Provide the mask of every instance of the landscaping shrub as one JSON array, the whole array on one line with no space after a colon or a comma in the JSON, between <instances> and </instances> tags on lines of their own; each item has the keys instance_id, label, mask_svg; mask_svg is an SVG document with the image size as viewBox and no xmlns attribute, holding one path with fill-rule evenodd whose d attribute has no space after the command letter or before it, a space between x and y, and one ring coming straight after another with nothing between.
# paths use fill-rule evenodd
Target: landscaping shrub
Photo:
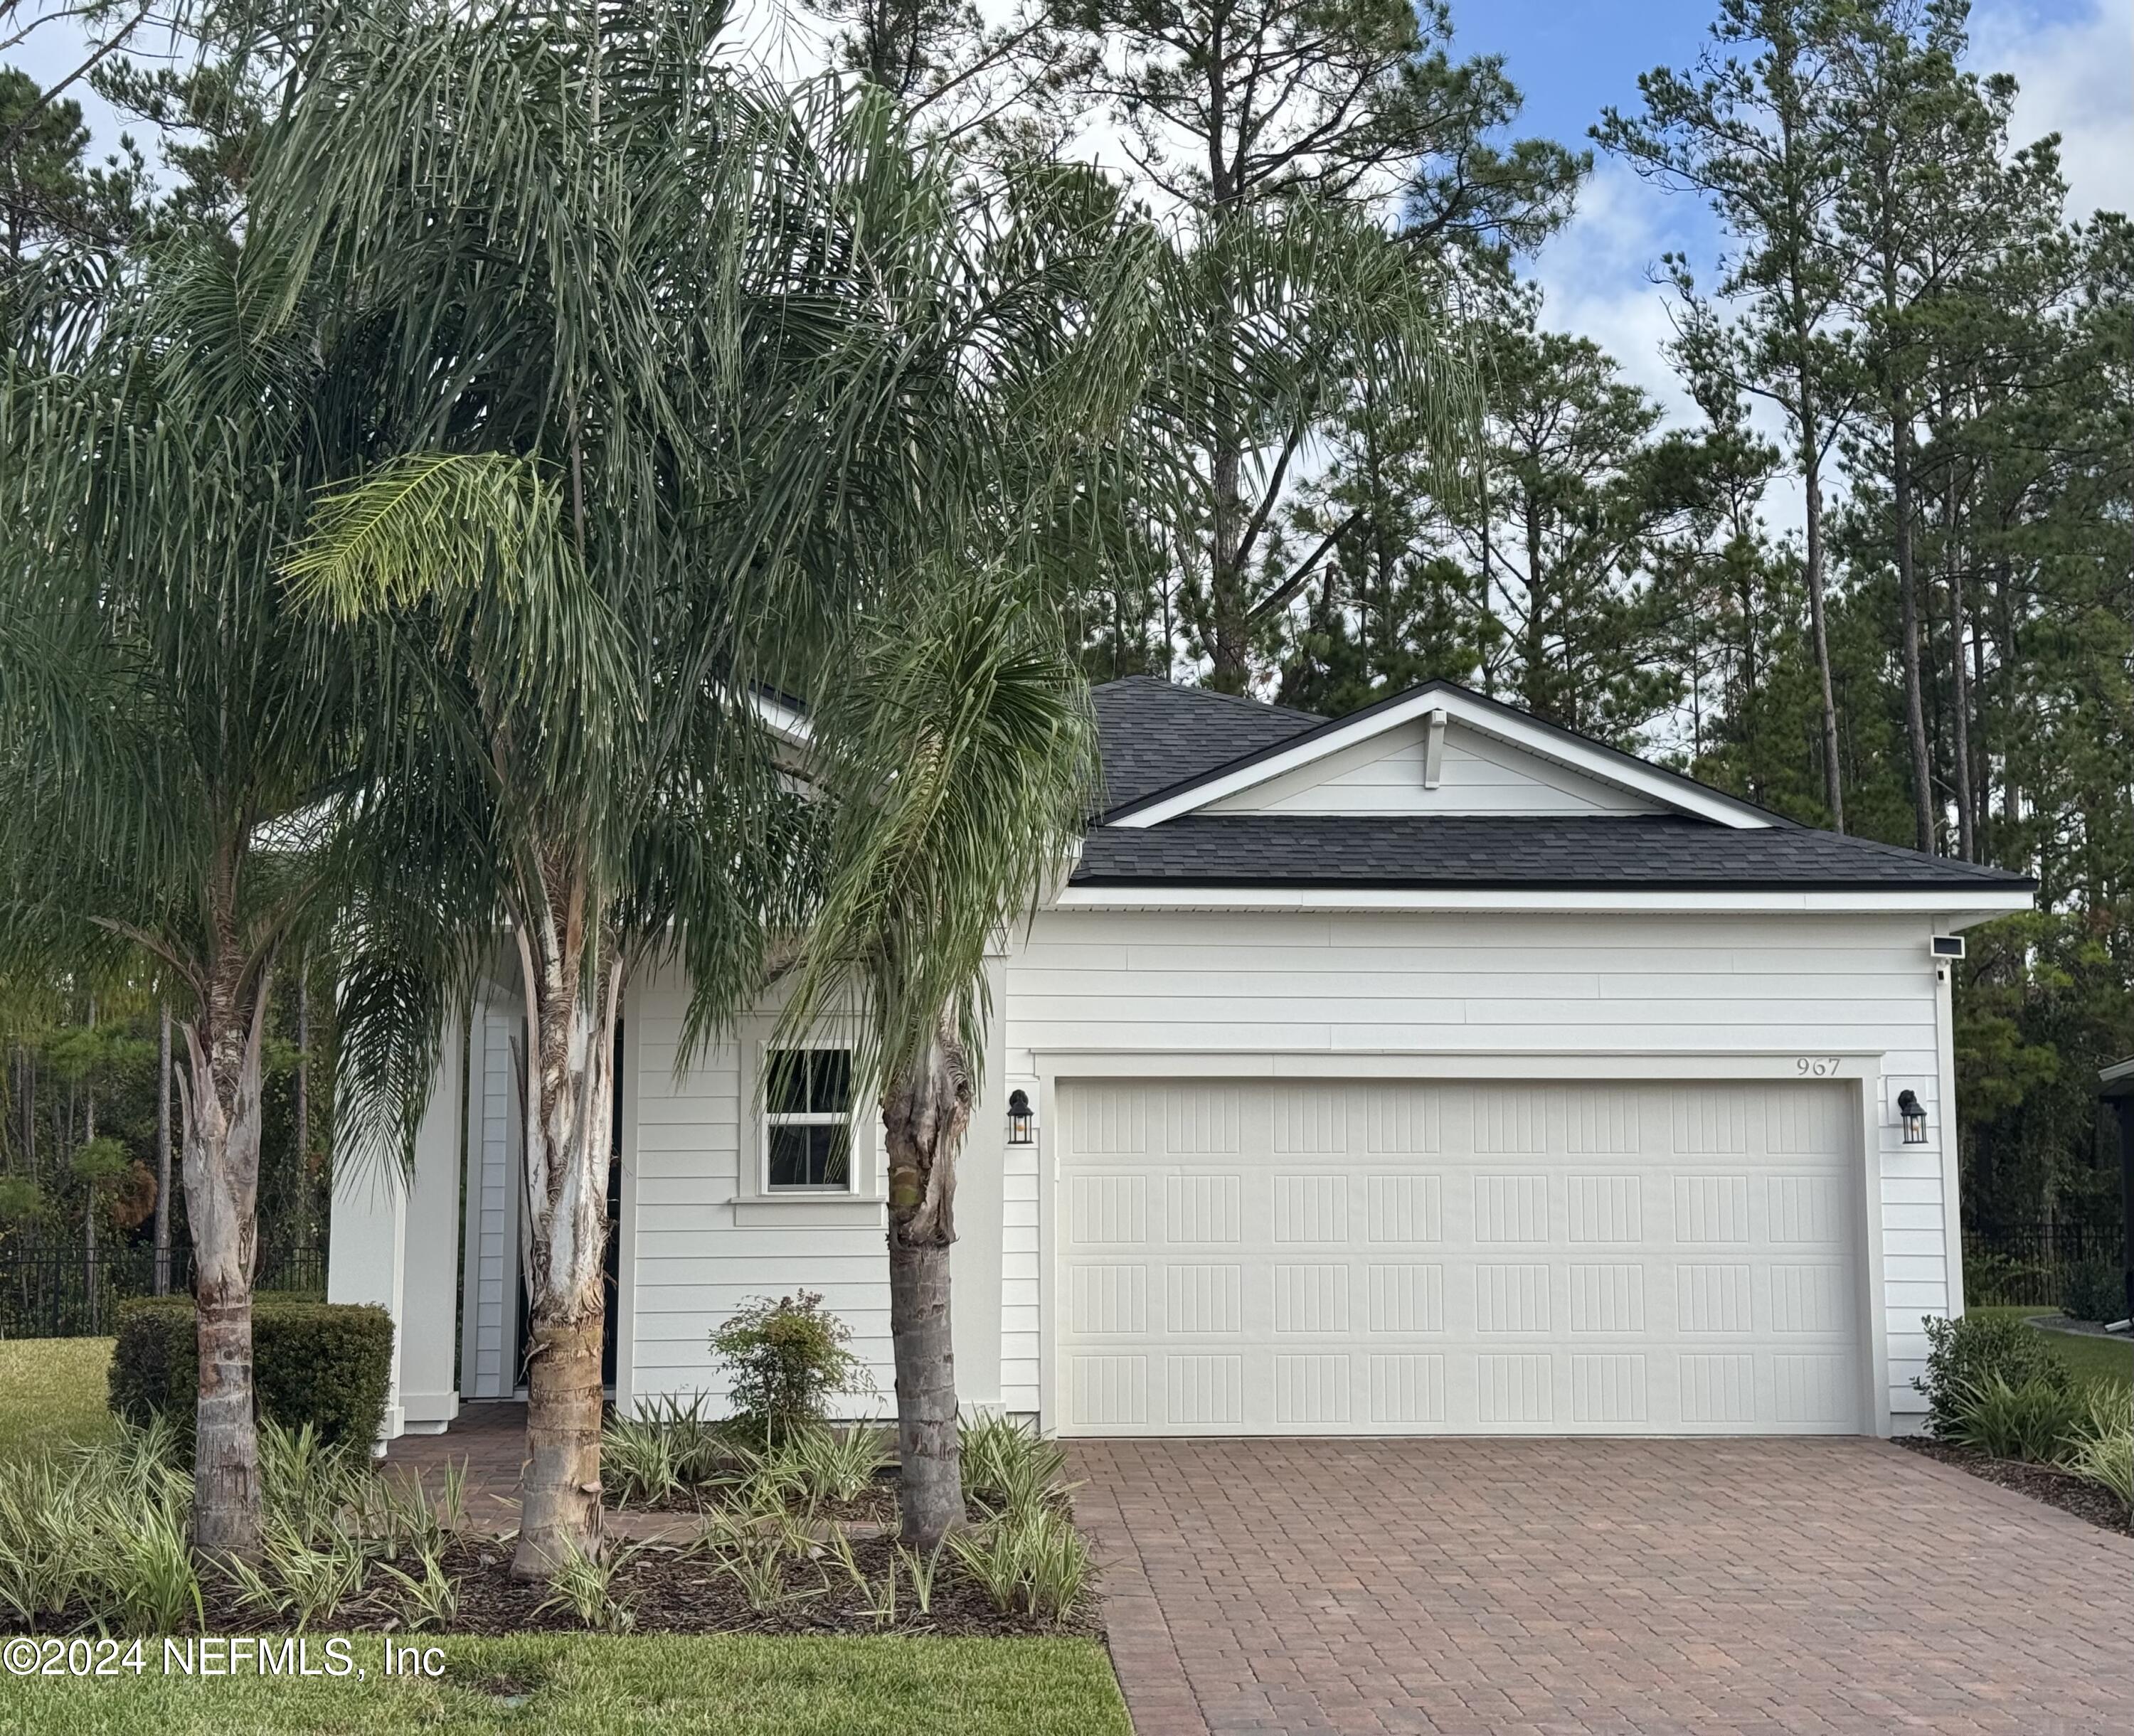
<instances>
[{"instance_id":1,"label":"landscaping shrub","mask_svg":"<svg viewBox=\"0 0 2134 1736\"><path fill-rule=\"evenodd\" d=\"M2085 1391L2066 1447L2065 1463L2078 1475L2111 1491L2126 1507L2134 1518L2134 1391L2114 1381L2093 1381Z\"/></svg>"},{"instance_id":2,"label":"landscaping shrub","mask_svg":"<svg viewBox=\"0 0 2134 1736\"><path fill-rule=\"evenodd\" d=\"M2117 1261L2094 1260L2085 1261L2070 1269L2063 1284L2062 1313L2069 1318L2107 1324L2127 1318L2127 1298L2123 1273Z\"/></svg>"},{"instance_id":3,"label":"landscaping shrub","mask_svg":"<svg viewBox=\"0 0 2134 1736\"><path fill-rule=\"evenodd\" d=\"M1026 1517L1042 1507L1063 1504L1072 1487L1066 1482L1067 1460L1064 1447L1041 1436L1032 1424L993 1415L966 1419L961 1429L961 1458L965 1498L993 1512Z\"/></svg>"},{"instance_id":4,"label":"landscaping shrub","mask_svg":"<svg viewBox=\"0 0 2134 1736\"><path fill-rule=\"evenodd\" d=\"M794 1429L825 1420L833 1397L871 1392L871 1384L864 1365L849 1349L850 1328L823 1306L820 1295L804 1291L773 1301L765 1297L750 1302L710 1334L713 1361L725 1371L736 1421L765 1439L780 1439Z\"/></svg>"},{"instance_id":5,"label":"landscaping shrub","mask_svg":"<svg viewBox=\"0 0 2134 1736\"><path fill-rule=\"evenodd\" d=\"M1927 1316L1924 1324L1930 1351L1925 1372L1913 1386L1929 1400L1929 1430L1943 1437L1970 1393L1997 1379L2013 1390L2040 1382L2064 1394L2073 1391L2073 1375L2040 1331L2016 1316L1973 1314L1953 1320Z\"/></svg>"},{"instance_id":6,"label":"landscaping shrub","mask_svg":"<svg viewBox=\"0 0 2134 1736\"><path fill-rule=\"evenodd\" d=\"M1068 1618L1089 1588L1094 1570L1087 1543L1066 1516L1055 1508L1040 1507L1021 1514L1009 1514L949 1536L946 1545L959 1570L984 1591L997 1610L1007 1613L1019 1607L1032 1616L1059 1624Z\"/></svg>"},{"instance_id":7,"label":"landscaping shrub","mask_svg":"<svg viewBox=\"0 0 2134 1736\"><path fill-rule=\"evenodd\" d=\"M253 1375L258 1414L294 1432L310 1424L320 1444L360 1444L366 1449L381 1430L389 1384L393 1327L389 1314L374 1306L332 1304L261 1294L253 1300ZM183 1296L133 1300L120 1305L110 1377L110 1408L123 1419L140 1425L161 1413L181 1437L191 1439L197 1392L196 1329L192 1300Z\"/></svg>"},{"instance_id":8,"label":"landscaping shrub","mask_svg":"<svg viewBox=\"0 0 2134 1736\"><path fill-rule=\"evenodd\" d=\"M2067 1385L2036 1377L2013 1387L2001 1375L1992 1374L1960 1391L1938 1433L1947 1441L1998 1458L2041 1464L2058 1463L2065 1454L2083 1405L2080 1397Z\"/></svg>"}]
</instances>

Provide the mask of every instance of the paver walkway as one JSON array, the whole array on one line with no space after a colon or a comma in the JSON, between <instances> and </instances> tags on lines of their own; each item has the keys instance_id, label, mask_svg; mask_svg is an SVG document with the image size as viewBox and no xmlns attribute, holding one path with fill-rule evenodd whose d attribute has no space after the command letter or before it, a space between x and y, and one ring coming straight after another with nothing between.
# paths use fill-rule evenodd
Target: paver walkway
<instances>
[{"instance_id":1,"label":"paver walkway","mask_svg":"<svg viewBox=\"0 0 2134 1736\"><path fill-rule=\"evenodd\" d=\"M522 1401L485 1401L466 1403L443 1435L405 1435L390 1443L383 1467L389 1472L419 1473L433 1494L442 1489L442 1474L448 1466L464 1466L463 1501L467 1524L477 1531L498 1536L515 1532L519 1524L526 1407ZM603 1515L603 1526L609 1535L640 1541L673 1541L696 1536L701 1522L692 1515L617 1511L611 1507Z\"/></svg>"},{"instance_id":2,"label":"paver walkway","mask_svg":"<svg viewBox=\"0 0 2134 1736\"><path fill-rule=\"evenodd\" d=\"M2116 1736L2134 1731L2134 1542L1883 1443L1860 1440L1276 1440L1077 1442L1078 1510L1104 1559L1110 1643L1140 1736L1274 1732L1562 1733L1562 1736L1881 1736L1895 1731Z\"/></svg>"}]
</instances>

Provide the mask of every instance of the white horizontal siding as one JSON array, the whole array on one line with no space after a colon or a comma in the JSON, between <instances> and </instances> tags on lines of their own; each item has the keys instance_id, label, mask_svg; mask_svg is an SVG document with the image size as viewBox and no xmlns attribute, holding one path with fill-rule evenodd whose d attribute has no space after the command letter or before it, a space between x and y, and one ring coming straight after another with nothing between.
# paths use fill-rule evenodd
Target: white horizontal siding
<instances>
[{"instance_id":1,"label":"white horizontal siding","mask_svg":"<svg viewBox=\"0 0 2134 1736\"><path fill-rule=\"evenodd\" d=\"M877 1410L892 1388L886 1256L881 1230L862 1223L768 1224L736 1222L734 1211L745 1126L751 1123L753 1084L741 1078L741 1044L729 1041L715 1045L678 1073L684 1009L683 984L671 970L644 983L630 997L624 1059L635 1083L635 1125L625 1129L625 1158L633 1166L631 1391L637 1405L700 1395L713 1414L724 1410L728 1396L709 1356L709 1333L749 1300L811 1290L852 1329L852 1348L868 1367L879 1396L849 1404L854 1410Z\"/></svg>"},{"instance_id":2,"label":"white horizontal siding","mask_svg":"<svg viewBox=\"0 0 2134 1736\"><path fill-rule=\"evenodd\" d=\"M1625 790L1509 745L1459 724L1448 725L1443 741L1437 788L1425 787L1428 724L1419 719L1210 803L1208 813L1270 812L1294 813L1581 814L1657 812L1656 805Z\"/></svg>"},{"instance_id":3,"label":"white horizontal siding","mask_svg":"<svg viewBox=\"0 0 2134 1736\"><path fill-rule=\"evenodd\" d=\"M1626 916L1054 911L1040 917L1009 966L1007 1032L1011 1073L1072 1073L1070 1049L1193 1054L1623 1052L1784 1054L1881 1053L1885 1077L1914 1089L1929 1112L1929 1144L1905 1148L1895 1126L1882 1128L1876 1163L1883 1217L1884 1307L1892 1410L1903 1417L1923 1408L1909 1383L1924 1362L1921 1318L1950 1308L1940 1140L1948 1129L1936 1052L1936 987L1924 917ZM1011 1172L1004 1301L1036 1296L1040 1272L1033 1169L1026 1226ZM1003 1341L1018 1392L1036 1396L1038 1351L1016 1334Z\"/></svg>"}]
</instances>

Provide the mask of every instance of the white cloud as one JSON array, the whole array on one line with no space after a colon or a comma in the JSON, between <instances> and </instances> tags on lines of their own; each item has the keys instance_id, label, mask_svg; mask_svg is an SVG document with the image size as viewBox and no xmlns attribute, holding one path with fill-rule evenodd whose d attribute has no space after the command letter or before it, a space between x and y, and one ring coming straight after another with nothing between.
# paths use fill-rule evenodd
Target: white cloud
<instances>
[{"instance_id":1,"label":"white cloud","mask_svg":"<svg viewBox=\"0 0 2134 1736\"><path fill-rule=\"evenodd\" d=\"M2048 20L2022 0L1987 0L1973 13L1972 64L1979 70L2012 72L2021 86L2011 123L2014 143L2024 145L2050 132L2062 134L2062 162L2069 185L2069 215L2086 219L2095 210L2134 210L2134 0L2093 0L2079 15Z\"/></svg>"},{"instance_id":2,"label":"white cloud","mask_svg":"<svg viewBox=\"0 0 2134 1736\"><path fill-rule=\"evenodd\" d=\"M1603 158L1581 189L1573 219L1544 246L1531 272L1544 291L1547 323L1591 340L1614 357L1625 375L1675 413L1687 413L1690 403L1663 352L1673 334L1668 292L1655 280L1663 253L1687 250L1693 259L1708 252L1712 224L1694 197L1650 186L1618 161Z\"/></svg>"}]
</instances>

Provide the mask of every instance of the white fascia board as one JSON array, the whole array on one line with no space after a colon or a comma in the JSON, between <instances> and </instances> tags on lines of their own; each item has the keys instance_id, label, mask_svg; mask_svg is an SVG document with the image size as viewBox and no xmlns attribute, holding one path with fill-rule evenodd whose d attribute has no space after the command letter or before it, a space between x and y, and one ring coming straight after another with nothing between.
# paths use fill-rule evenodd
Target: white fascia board
<instances>
[{"instance_id":1,"label":"white fascia board","mask_svg":"<svg viewBox=\"0 0 2134 1736\"><path fill-rule=\"evenodd\" d=\"M1872 891L1832 890L1639 890L1458 888L1219 887L1126 886L1065 887L1052 907L1060 909L1230 912L1263 911L1543 912L1614 914L1934 914L1948 917L1947 932L2034 908L2034 895L2021 891L1991 893L1966 889Z\"/></svg>"},{"instance_id":2,"label":"white fascia board","mask_svg":"<svg viewBox=\"0 0 2134 1736\"><path fill-rule=\"evenodd\" d=\"M1633 792L1679 812L1742 830L1771 827L1773 820L1746 803L1540 725L1509 709L1489 704L1456 690L1427 686L1393 702L1357 715L1348 726L1316 731L1294 746L1219 774L1107 822L1137 830L1150 828L1314 762L1437 710L1462 725L1603 783Z\"/></svg>"}]
</instances>

